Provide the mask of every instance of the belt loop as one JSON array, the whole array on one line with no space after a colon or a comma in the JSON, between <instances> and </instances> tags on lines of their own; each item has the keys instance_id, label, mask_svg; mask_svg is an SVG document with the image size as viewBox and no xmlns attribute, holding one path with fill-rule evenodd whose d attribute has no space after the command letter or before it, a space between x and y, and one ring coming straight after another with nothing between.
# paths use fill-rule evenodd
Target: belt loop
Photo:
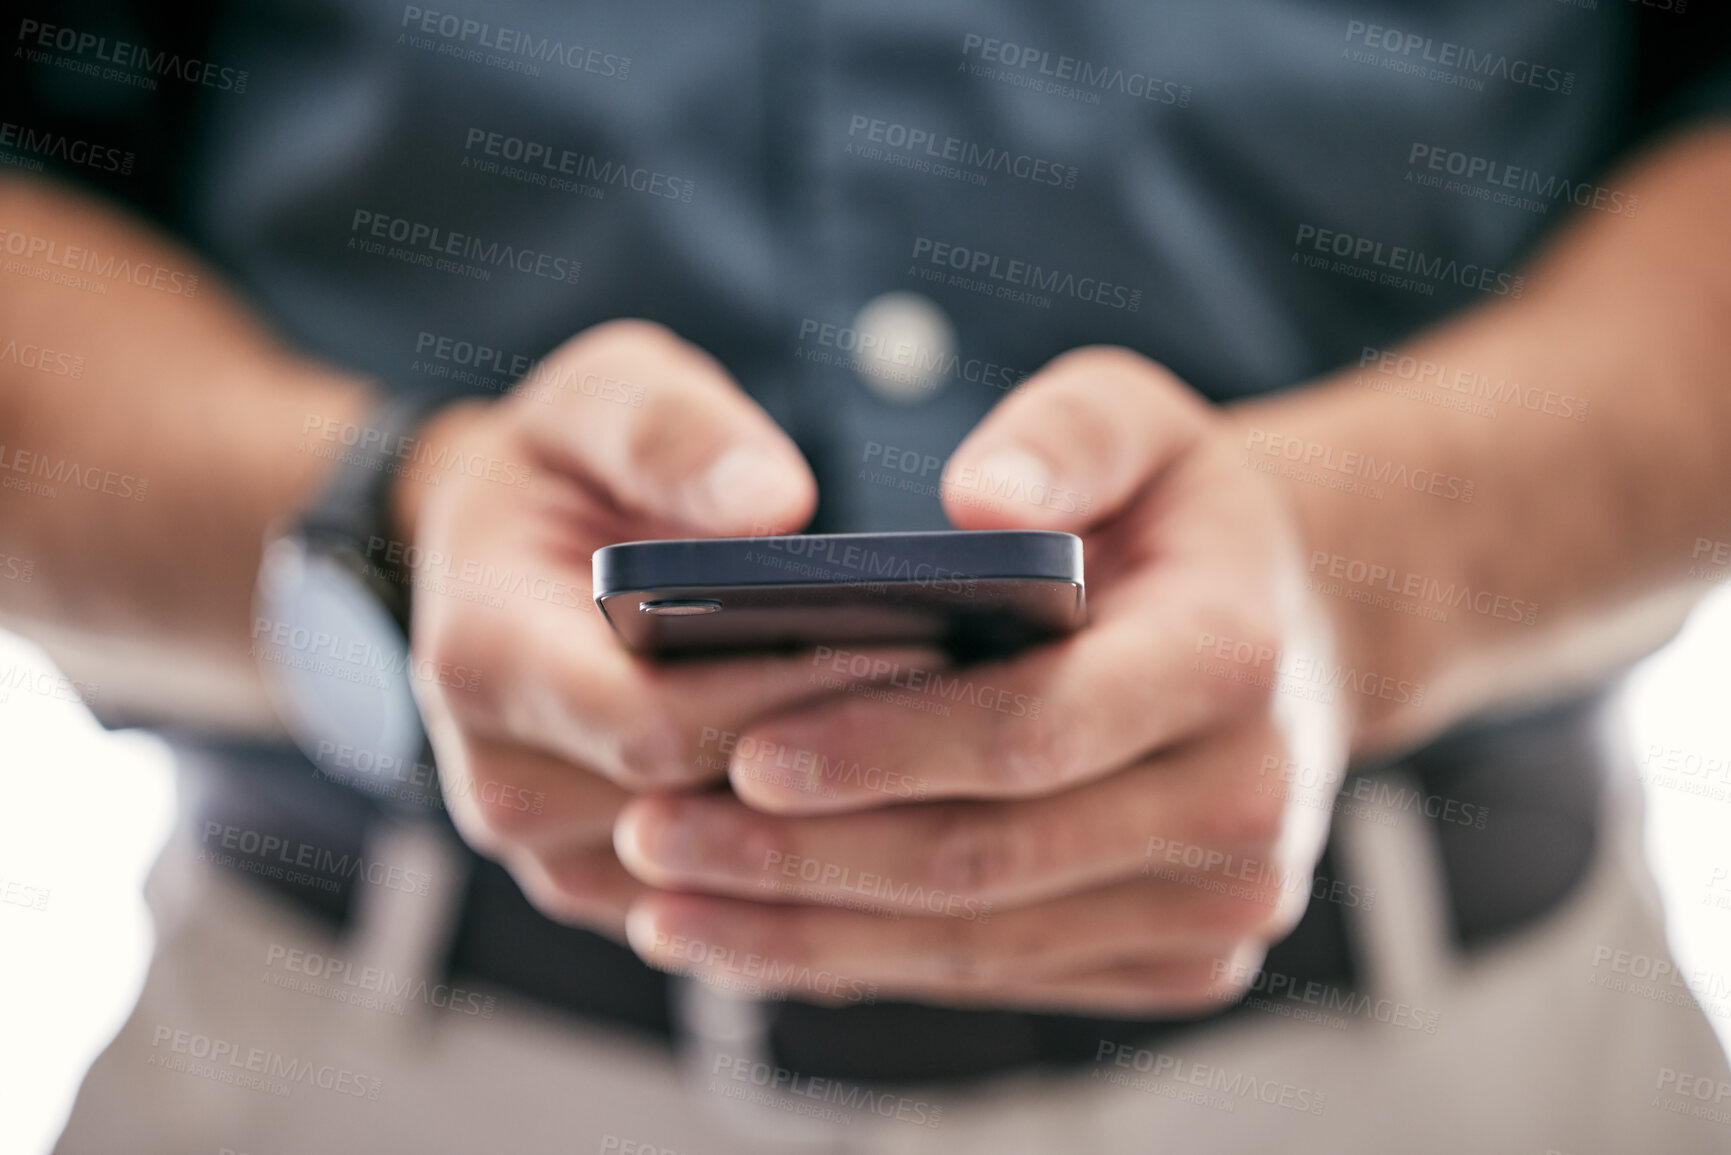
<instances>
[{"instance_id":1,"label":"belt loop","mask_svg":"<svg viewBox=\"0 0 1731 1155\"><path fill-rule=\"evenodd\" d=\"M1348 912L1347 933L1353 945L1366 991L1417 1005L1436 1006L1438 990L1449 984L1456 963L1448 916L1450 892L1433 826L1422 814L1398 809L1387 800L1421 790L1416 777L1401 764L1376 774L1389 788L1357 803L1336 821L1336 846L1342 873L1352 880L1376 890L1375 904Z\"/></svg>"},{"instance_id":2,"label":"belt loop","mask_svg":"<svg viewBox=\"0 0 1731 1155\"><path fill-rule=\"evenodd\" d=\"M428 991L426 1000L414 999L405 1007L404 1026L424 1024L438 1010L432 1001L434 988L445 981L444 966L455 930L467 874L465 860L447 832L430 822L381 820L371 824L363 841L363 860L355 871L351 916L344 949L358 971L369 967L410 991Z\"/></svg>"},{"instance_id":3,"label":"belt loop","mask_svg":"<svg viewBox=\"0 0 1731 1155\"><path fill-rule=\"evenodd\" d=\"M774 1078L736 1080L730 1075L743 1064L754 1076L759 1065L773 1072L777 1067L769 1034L772 1008L758 999L719 990L693 978L670 976L670 1006L675 1027L678 1058L688 1090L734 1133L768 1151L782 1145L798 1145L802 1151L845 1150L847 1138L838 1126L799 1115L800 1101L782 1091ZM722 1088L747 1090L750 1100L736 1100L720 1092Z\"/></svg>"}]
</instances>

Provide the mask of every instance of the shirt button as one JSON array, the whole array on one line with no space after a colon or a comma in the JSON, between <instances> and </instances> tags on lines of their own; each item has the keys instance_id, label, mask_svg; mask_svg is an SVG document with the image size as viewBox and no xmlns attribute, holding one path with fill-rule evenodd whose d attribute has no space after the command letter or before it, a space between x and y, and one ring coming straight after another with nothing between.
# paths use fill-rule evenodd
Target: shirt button
<instances>
[{"instance_id":1,"label":"shirt button","mask_svg":"<svg viewBox=\"0 0 1731 1155\"><path fill-rule=\"evenodd\" d=\"M859 338L854 360L863 383L882 399L905 405L916 404L933 396L947 384L956 344L955 331L944 311L928 298L915 292L895 291L875 297L861 308L852 324Z\"/></svg>"}]
</instances>

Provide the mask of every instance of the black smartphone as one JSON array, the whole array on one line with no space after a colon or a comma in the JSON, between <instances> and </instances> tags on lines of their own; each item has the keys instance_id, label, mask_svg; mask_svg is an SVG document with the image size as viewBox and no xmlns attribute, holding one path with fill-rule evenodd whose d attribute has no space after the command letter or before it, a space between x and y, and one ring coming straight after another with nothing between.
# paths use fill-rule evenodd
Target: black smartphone
<instances>
[{"instance_id":1,"label":"black smartphone","mask_svg":"<svg viewBox=\"0 0 1731 1155\"><path fill-rule=\"evenodd\" d=\"M594 601L627 647L636 652L666 657L724 652L789 650L822 645L920 643L940 645L962 661L1000 656L1077 629L1085 619L1082 543L1075 535L1053 531L990 530L800 535L626 542L602 547L593 554Z\"/></svg>"}]
</instances>

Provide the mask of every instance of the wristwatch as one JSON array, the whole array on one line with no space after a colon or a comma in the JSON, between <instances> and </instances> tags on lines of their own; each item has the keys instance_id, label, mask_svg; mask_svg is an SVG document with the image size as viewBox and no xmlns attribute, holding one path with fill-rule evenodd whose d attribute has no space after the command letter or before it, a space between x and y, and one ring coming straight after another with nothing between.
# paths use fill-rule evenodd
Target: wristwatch
<instances>
[{"instance_id":1,"label":"wristwatch","mask_svg":"<svg viewBox=\"0 0 1731 1155\"><path fill-rule=\"evenodd\" d=\"M394 560L406 551L393 545L390 502L394 481L404 472L417 469L415 432L449 397L401 396L382 400L362 425L329 422L302 442L302 450L335 462L324 489L305 511L268 535L255 591L251 646L279 718L292 738L323 775L385 797L426 803L436 794L419 713L411 691L412 669L407 630L410 593L408 575ZM417 782L428 794L396 787Z\"/></svg>"}]
</instances>

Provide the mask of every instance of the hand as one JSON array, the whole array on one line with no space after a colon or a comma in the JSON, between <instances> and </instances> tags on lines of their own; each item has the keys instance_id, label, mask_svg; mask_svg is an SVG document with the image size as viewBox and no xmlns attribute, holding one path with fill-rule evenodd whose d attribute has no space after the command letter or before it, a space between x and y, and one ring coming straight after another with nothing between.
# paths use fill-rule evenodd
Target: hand
<instances>
[{"instance_id":1,"label":"hand","mask_svg":"<svg viewBox=\"0 0 1731 1155\"><path fill-rule=\"evenodd\" d=\"M793 531L810 518L816 485L796 447L711 358L656 325L624 320L590 328L549 355L510 396L496 404L466 404L446 411L424 431L422 459L447 463L445 471L398 487L398 520L413 548L412 648L419 668L476 670L471 685L415 684L451 816L466 841L507 865L533 902L551 916L622 936L625 910L640 887L617 863L610 835L616 816L633 790L721 778L727 766L704 727L733 732L815 694L807 659L757 657L656 665L624 652L591 600L591 552L619 540Z\"/></svg>"},{"instance_id":2,"label":"hand","mask_svg":"<svg viewBox=\"0 0 1731 1155\"><path fill-rule=\"evenodd\" d=\"M654 794L627 803L614 833L621 862L647 885L629 912L629 942L650 962L726 979L748 958L761 985L810 996L808 974L836 974L890 997L1139 1015L1200 1009L1233 997L1254 975L1268 945L1290 931L1305 907L1347 748L1349 710L1321 687L1277 685L1275 672L1333 656L1332 622L1305 589L1302 545L1282 497L1263 476L1243 468L1224 420L1162 367L1123 349L1088 348L1062 355L1006 399L956 451L945 472L945 507L958 526L1065 529L1084 536L1090 623L1077 634L1005 661L952 672L955 682L900 678L904 692L950 712L844 694L799 706L750 726L729 769L735 794ZM807 783L767 774L747 754L761 747L815 751ZM926 785L931 801L909 804L836 767L869 767ZM1308 790L1288 785L1293 764L1305 766Z\"/></svg>"}]
</instances>

